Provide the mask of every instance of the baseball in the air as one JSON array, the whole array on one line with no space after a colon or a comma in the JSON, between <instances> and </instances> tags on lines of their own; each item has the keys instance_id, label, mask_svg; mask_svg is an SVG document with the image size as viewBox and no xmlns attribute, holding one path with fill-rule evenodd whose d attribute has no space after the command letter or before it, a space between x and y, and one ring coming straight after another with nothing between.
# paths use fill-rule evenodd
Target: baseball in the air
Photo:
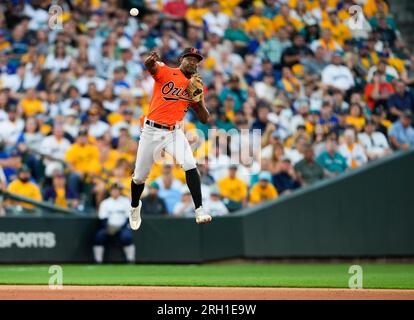
<instances>
[{"instance_id":1,"label":"baseball in the air","mask_svg":"<svg viewBox=\"0 0 414 320\"><path fill-rule=\"evenodd\" d=\"M139 14L139 10L137 8L134 8L130 9L130 15L133 16L137 16Z\"/></svg>"}]
</instances>

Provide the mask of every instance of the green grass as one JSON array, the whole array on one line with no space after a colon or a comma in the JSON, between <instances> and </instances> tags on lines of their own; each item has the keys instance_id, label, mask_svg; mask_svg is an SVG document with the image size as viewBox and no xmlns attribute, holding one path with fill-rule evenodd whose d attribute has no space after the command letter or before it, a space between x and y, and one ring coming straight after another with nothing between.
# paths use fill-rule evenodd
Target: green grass
<instances>
[{"instance_id":1,"label":"green grass","mask_svg":"<svg viewBox=\"0 0 414 320\"><path fill-rule=\"evenodd\" d=\"M98 266L84 265L62 265L63 271L63 285L131 285L180 286L216 286L249 287L306 287L347 288L350 275L348 270L351 264L251 264L219 264L197 265L102 265ZM414 289L414 264L382 264L369 263L361 265L363 269L363 288L387 288ZM48 284L50 275L48 271L50 266L42 265L0 265L0 284Z\"/></svg>"}]
</instances>

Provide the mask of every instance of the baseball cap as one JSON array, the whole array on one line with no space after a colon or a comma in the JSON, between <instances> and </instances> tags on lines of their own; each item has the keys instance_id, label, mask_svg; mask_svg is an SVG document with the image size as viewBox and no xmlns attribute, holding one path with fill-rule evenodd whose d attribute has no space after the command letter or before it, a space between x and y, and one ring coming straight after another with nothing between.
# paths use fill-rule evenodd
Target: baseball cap
<instances>
[{"instance_id":1,"label":"baseball cap","mask_svg":"<svg viewBox=\"0 0 414 320\"><path fill-rule=\"evenodd\" d=\"M93 107L88 110L88 115L98 115L99 113L99 109L97 107Z\"/></svg>"},{"instance_id":2,"label":"baseball cap","mask_svg":"<svg viewBox=\"0 0 414 320\"><path fill-rule=\"evenodd\" d=\"M17 112L17 105L13 103L11 104L9 104L6 109L8 113L9 112Z\"/></svg>"},{"instance_id":3,"label":"baseball cap","mask_svg":"<svg viewBox=\"0 0 414 320\"><path fill-rule=\"evenodd\" d=\"M154 182L152 182L149 184L149 188L153 188L158 189L160 188L158 183Z\"/></svg>"},{"instance_id":4,"label":"baseball cap","mask_svg":"<svg viewBox=\"0 0 414 320\"><path fill-rule=\"evenodd\" d=\"M270 182L271 180L271 173L268 171L264 171L259 174L258 178L260 181L264 180Z\"/></svg>"},{"instance_id":5,"label":"baseball cap","mask_svg":"<svg viewBox=\"0 0 414 320\"><path fill-rule=\"evenodd\" d=\"M116 182L111 185L111 189L120 189L120 190L124 188L122 184L117 182Z\"/></svg>"},{"instance_id":6,"label":"baseball cap","mask_svg":"<svg viewBox=\"0 0 414 320\"><path fill-rule=\"evenodd\" d=\"M210 195L220 195L220 191L218 187L215 185L213 185L210 190Z\"/></svg>"},{"instance_id":7,"label":"baseball cap","mask_svg":"<svg viewBox=\"0 0 414 320\"><path fill-rule=\"evenodd\" d=\"M199 50L196 48L192 47L188 47L183 50L183 51L180 55L178 59L179 61L183 58L187 56L194 56L198 58L199 62L203 60L204 58L201 54Z\"/></svg>"},{"instance_id":8,"label":"baseball cap","mask_svg":"<svg viewBox=\"0 0 414 320\"><path fill-rule=\"evenodd\" d=\"M229 78L229 82L239 82L240 80L238 76L236 75L231 75Z\"/></svg>"},{"instance_id":9,"label":"baseball cap","mask_svg":"<svg viewBox=\"0 0 414 320\"><path fill-rule=\"evenodd\" d=\"M406 110L404 111L403 112L403 116L408 118L412 118L413 114L410 110Z\"/></svg>"},{"instance_id":10,"label":"baseball cap","mask_svg":"<svg viewBox=\"0 0 414 320\"><path fill-rule=\"evenodd\" d=\"M88 135L88 131L84 129L83 129L78 132L78 136L87 136Z\"/></svg>"},{"instance_id":11,"label":"baseball cap","mask_svg":"<svg viewBox=\"0 0 414 320\"><path fill-rule=\"evenodd\" d=\"M24 172L31 172L30 168L26 165L25 164L21 166L18 171L19 173Z\"/></svg>"},{"instance_id":12,"label":"baseball cap","mask_svg":"<svg viewBox=\"0 0 414 320\"><path fill-rule=\"evenodd\" d=\"M97 22L93 21L88 21L86 25L86 28L89 29L96 29L98 26Z\"/></svg>"},{"instance_id":13,"label":"baseball cap","mask_svg":"<svg viewBox=\"0 0 414 320\"><path fill-rule=\"evenodd\" d=\"M333 51L332 57L343 57L343 52L338 50L334 52Z\"/></svg>"},{"instance_id":14,"label":"baseball cap","mask_svg":"<svg viewBox=\"0 0 414 320\"><path fill-rule=\"evenodd\" d=\"M69 116L76 117L78 116L78 114L77 110L70 108L65 110L64 109L63 114L64 116L68 116L69 118Z\"/></svg>"}]
</instances>

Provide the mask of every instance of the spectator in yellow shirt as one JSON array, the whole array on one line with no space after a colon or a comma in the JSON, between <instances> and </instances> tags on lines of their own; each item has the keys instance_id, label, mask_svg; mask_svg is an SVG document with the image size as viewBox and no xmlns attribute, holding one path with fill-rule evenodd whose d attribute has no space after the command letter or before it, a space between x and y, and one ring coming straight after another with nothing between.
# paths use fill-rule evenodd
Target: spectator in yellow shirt
<instances>
[{"instance_id":1,"label":"spectator in yellow shirt","mask_svg":"<svg viewBox=\"0 0 414 320\"><path fill-rule=\"evenodd\" d=\"M364 5L363 10L365 15L369 18L370 18L376 15L378 11L384 12L384 13L388 14L389 10L387 3L383 0L367 0Z\"/></svg>"},{"instance_id":2,"label":"spectator in yellow shirt","mask_svg":"<svg viewBox=\"0 0 414 320\"><path fill-rule=\"evenodd\" d=\"M259 174L259 180L252 188L250 192L250 196L249 203L250 205L254 205L258 204L274 199L278 197L278 193L275 187L271 183L271 175L269 171L264 171Z\"/></svg>"},{"instance_id":3,"label":"spectator in yellow shirt","mask_svg":"<svg viewBox=\"0 0 414 320\"><path fill-rule=\"evenodd\" d=\"M234 211L240 209L243 205L246 199L247 193L247 185L240 179L236 176L237 172L237 165L232 165L229 169L229 175L218 182L218 186L220 191L221 196L224 198L224 202L230 211Z\"/></svg>"},{"instance_id":4,"label":"spectator in yellow shirt","mask_svg":"<svg viewBox=\"0 0 414 320\"><path fill-rule=\"evenodd\" d=\"M340 20L338 16L338 12L335 10L333 10L329 12L328 18L327 20L323 20L320 25L322 29L327 29L331 30L333 39L341 46L343 46L345 42L345 40L350 39L352 38L352 34L350 31L348 26Z\"/></svg>"},{"instance_id":5,"label":"spectator in yellow shirt","mask_svg":"<svg viewBox=\"0 0 414 320\"><path fill-rule=\"evenodd\" d=\"M294 18L290 15L290 9L288 5L286 4L282 4L280 8L280 10L279 14L274 17L272 21L274 30L276 32L282 27L288 26L289 25L293 26L296 31L297 31L301 30L304 26L304 24L300 21Z\"/></svg>"},{"instance_id":6,"label":"spectator in yellow shirt","mask_svg":"<svg viewBox=\"0 0 414 320\"><path fill-rule=\"evenodd\" d=\"M10 43L6 38L6 31L3 29L1 29L0 32L0 51L4 51L2 50L11 48L11 44Z\"/></svg>"},{"instance_id":7,"label":"spectator in yellow shirt","mask_svg":"<svg viewBox=\"0 0 414 320\"><path fill-rule=\"evenodd\" d=\"M188 23L191 25L200 27L203 26L203 16L210 11L209 10L205 5L205 2L202 0L195 0L193 4L187 9L185 17Z\"/></svg>"},{"instance_id":8,"label":"spectator in yellow shirt","mask_svg":"<svg viewBox=\"0 0 414 320\"><path fill-rule=\"evenodd\" d=\"M81 130L78 135L76 142L68 149L65 156L65 160L71 171L83 177L86 175L95 175L101 172L100 156L100 152L97 146L94 145L89 142L88 134L86 130Z\"/></svg>"},{"instance_id":9,"label":"spectator in yellow shirt","mask_svg":"<svg viewBox=\"0 0 414 320\"><path fill-rule=\"evenodd\" d=\"M42 196L39 187L34 183L30 181L31 175L30 169L24 165L19 169L17 179L10 183L7 189L9 192L17 194L37 201L42 201ZM30 204L24 202L10 201L10 204L15 205L19 205L27 209L31 209L35 207Z\"/></svg>"},{"instance_id":10,"label":"spectator in yellow shirt","mask_svg":"<svg viewBox=\"0 0 414 320\"><path fill-rule=\"evenodd\" d=\"M21 100L21 106L26 117L34 116L38 113L42 113L46 111L46 109L44 105L41 100L37 98L35 88L29 88L26 93L26 97Z\"/></svg>"},{"instance_id":11,"label":"spectator in yellow shirt","mask_svg":"<svg viewBox=\"0 0 414 320\"><path fill-rule=\"evenodd\" d=\"M271 37L272 33L273 26L272 25L272 20L269 19L264 16L263 15L264 4L262 2L256 1L253 4L254 9L253 13L247 20L244 24L244 30L247 32L258 29L262 30L265 34L267 38Z\"/></svg>"},{"instance_id":12,"label":"spectator in yellow shirt","mask_svg":"<svg viewBox=\"0 0 414 320\"><path fill-rule=\"evenodd\" d=\"M346 119L346 123L349 125L353 126L358 132L361 132L365 125L366 120L363 114L361 106L357 103L351 104L351 105L349 109L349 114Z\"/></svg>"}]
</instances>

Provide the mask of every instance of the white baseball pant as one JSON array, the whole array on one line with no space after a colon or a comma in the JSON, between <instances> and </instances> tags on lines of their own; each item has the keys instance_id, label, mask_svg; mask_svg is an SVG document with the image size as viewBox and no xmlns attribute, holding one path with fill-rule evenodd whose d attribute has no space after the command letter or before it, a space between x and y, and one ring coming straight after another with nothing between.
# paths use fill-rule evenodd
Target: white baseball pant
<instances>
[{"instance_id":1,"label":"white baseball pant","mask_svg":"<svg viewBox=\"0 0 414 320\"><path fill-rule=\"evenodd\" d=\"M190 170L196 168L196 163L189 143L182 129L178 127L171 131L163 129L155 128L145 123L141 134L137 153L134 172L132 178L135 184L140 184L145 183L154 162L161 159L161 152L163 149L172 156L173 156L177 163L181 165L184 171Z\"/></svg>"}]
</instances>

